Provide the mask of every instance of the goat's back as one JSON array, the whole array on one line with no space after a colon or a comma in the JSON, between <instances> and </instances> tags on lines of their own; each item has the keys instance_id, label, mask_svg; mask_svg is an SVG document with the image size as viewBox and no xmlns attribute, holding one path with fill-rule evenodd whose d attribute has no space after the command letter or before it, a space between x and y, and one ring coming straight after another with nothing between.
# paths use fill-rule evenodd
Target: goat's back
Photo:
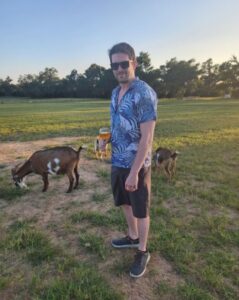
<instances>
[{"instance_id":1,"label":"goat's back","mask_svg":"<svg viewBox=\"0 0 239 300\"><path fill-rule=\"evenodd\" d=\"M79 153L72 148L70 147L65 146L63 147L56 147L43 150L35 151L37 152L33 153L29 160L30 160L33 167L35 170L35 168L40 169L45 168L49 162L59 161L59 164L64 170L65 166L66 166L72 163L77 163L79 159Z\"/></svg>"}]
</instances>

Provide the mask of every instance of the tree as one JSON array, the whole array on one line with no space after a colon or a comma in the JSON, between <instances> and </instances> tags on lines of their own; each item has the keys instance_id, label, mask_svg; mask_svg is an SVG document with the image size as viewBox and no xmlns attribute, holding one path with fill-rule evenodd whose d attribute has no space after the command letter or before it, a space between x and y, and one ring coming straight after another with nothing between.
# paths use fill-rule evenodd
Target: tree
<instances>
[{"instance_id":1,"label":"tree","mask_svg":"<svg viewBox=\"0 0 239 300\"><path fill-rule=\"evenodd\" d=\"M239 98L239 62L236 56L221 64L214 64L211 57L200 65L193 59L186 61L173 58L156 69L152 67L150 56L147 52L141 52L137 58L138 66L136 69L136 76L145 81L154 88L159 97L169 97L200 96L215 96L229 94ZM46 68L37 75L32 74L20 75L17 85L12 83L12 79L8 77L4 80L0 78L0 96L20 96L37 97L41 98L46 97L95 97L106 98L110 97L113 88L118 84L114 77L111 69L107 69L96 64L91 64L89 68L85 70L84 74L79 74L76 69L72 70L69 75L62 79L58 78L58 72L54 67L50 68Z\"/></svg>"},{"instance_id":2,"label":"tree","mask_svg":"<svg viewBox=\"0 0 239 300\"><path fill-rule=\"evenodd\" d=\"M57 90L60 84L60 80L58 76L58 72L55 68L51 67L53 68L45 68L45 70L39 73L38 78L37 78L40 85L41 95L44 97L55 97L59 96L58 90Z\"/></svg>"},{"instance_id":3,"label":"tree","mask_svg":"<svg viewBox=\"0 0 239 300\"><path fill-rule=\"evenodd\" d=\"M100 82L102 79L105 73L106 69L96 64L92 64L85 72L84 74L88 82L89 92L90 97L103 97L101 96L105 93L104 92L101 87Z\"/></svg>"},{"instance_id":4,"label":"tree","mask_svg":"<svg viewBox=\"0 0 239 300\"><path fill-rule=\"evenodd\" d=\"M143 73L147 73L153 70L153 68L151 64L151 60L149 54L146 52L140 52L138 58L137 56L137 60L138 66L137 71Z\"/></svg>"},{"instance_id":5,"label":"tree","mask_svg":"<svg viewBox=\"0 0 239 300\"><path fill-rule=\"evenodd\" d=\"M165 96L168 97L182 97L186 95L190 95L194 91L195 87L195 83L198 77L199 72L198 68L199 64L196 63L194 59L186 61L179 61L178 62L176 58L172 58L171 60L166 63L166 65L161 65L159 69L160 84L164 88Z\"/></svg>"},{"instance_id":6,"label":"tree","mask_svg":"<svg viewBox=\"0 0 239 300\"><path fill-rule=\"evenodd\" d=\"M109 98L111 95L112 91L118 84L113 74L111 69L106 69L98 84L98 86L101 92L100 97L105 98Z\"/></svg>"},{"instance_id":7,"label":"tree","mask_svg":"<svg viewBox=\"0 0 239 300\"><path fill-rule=\"evenodd\" d=\"M156 90L159 96L161 96L160 91L161 91L161 87L159 83L159 79L160 75L159 69L154 69L152 65L151 64L151 60L149 54L146 52L140 52L139 56L137 58L138 68L137 66L136 72L136 76L137 76L142 80L146 82Z\"/></svg>"},{"instance_id":8,"label":"tree","mask_svg":"<svg viewBox=\"0 0 239 300\"><path fill-rule=\"evenodd\" d=\"M5 80L0 79L0 96L10 96L14 94L16 88L14 84L12 84L12 80L13 81L8 75Z\"/></svg>"},{"instance_id":9,"label":"tree","mask_svg":"<svg viewBox=\"0 0 239 300\"><path fill-rule=\"evenodd\" d=\"M218 67L220 67L216 64L214 66L213 61L210 57L209 59L202 63L200 73L199 89L198 90L199 95L204 96L217 96L219 92L217 85L218 77Z\"/></svg>"},{"instance_id":10,"label":"tree","mask_svg":"<svg viewBox=\"0 0 239 300\"><path fill-rule=\"evenodd\" d=\"M223 90L224 94L232 94L236 96L239 95L239 63L236 56L233 56L231 59L223 63L219 66L219 71L218 78L220 83L220 88Z\"/></svg>"},{"instance_id":11,"label":"tree","mask_svg":"<svg viewBox=\"0 0 239 300\"><path fill-rule=\"evenodd\" d=\"M70 74L65 77L65 78L61 80L61 85L60 83L59 91L61 95L64 95L64 97L77 97L78 95L78 82L80 78L80 76L77 71L76 69L73 69Z\"/></svg>"},{"instance_id":12,"label":"tree","mask_svg":"<svg viewBox=\"0 0 239 300\"><path fill-rule=\"evenodd\" d=\"M25 75L21 75L18 80L19 94L20 96L35 97L40 97L40 89L37 75L27 74Z\"/></svg>"}]
</instances>

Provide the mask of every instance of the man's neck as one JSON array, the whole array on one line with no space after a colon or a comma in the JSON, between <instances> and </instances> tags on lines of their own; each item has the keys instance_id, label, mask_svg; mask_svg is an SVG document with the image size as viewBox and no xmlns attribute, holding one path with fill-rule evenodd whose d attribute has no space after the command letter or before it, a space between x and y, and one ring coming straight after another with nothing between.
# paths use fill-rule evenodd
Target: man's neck
<instances>
[{"instance_id":1,"label":"man's neck","mask_svg":"<svg viewBox=\"0 0 239 300\"><path fill-rule=\"evenodd\" d=\"M128 90L128 89L131 84L136 78L135 76L134 78L133 78L126 83L120 83L121 91L125 91Z\"/></svg>"}]
</instances>

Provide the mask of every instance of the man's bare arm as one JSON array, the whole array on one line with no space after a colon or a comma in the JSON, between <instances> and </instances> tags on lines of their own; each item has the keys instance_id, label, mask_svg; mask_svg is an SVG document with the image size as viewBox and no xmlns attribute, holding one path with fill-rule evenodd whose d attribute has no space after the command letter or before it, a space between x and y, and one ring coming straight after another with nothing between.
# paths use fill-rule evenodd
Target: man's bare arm
<instances>
[{"instance_id":1,"label":"man's bare arm","mask_svg":"<svg viewBox=\"0 0 239 300\"><path fill-rule=\"evenodd\" d=\"M153 120L140 124L141 138L139 144L138 150L132 167L129 175L126 181L125 186L126 190L131 191L133 191L137 189L138 181L138 174L143 165L146 156L149 150L152 146L154 132L155 126L155 121Z\"/></svg>"}]
</instances>

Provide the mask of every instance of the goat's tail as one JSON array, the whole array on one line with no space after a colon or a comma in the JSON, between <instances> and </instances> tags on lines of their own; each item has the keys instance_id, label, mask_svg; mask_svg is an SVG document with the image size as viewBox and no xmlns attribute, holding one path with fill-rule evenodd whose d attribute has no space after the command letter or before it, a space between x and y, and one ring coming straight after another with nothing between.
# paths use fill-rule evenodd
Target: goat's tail
<instances>
[{"instance_id":1,"label":"goat's tail","mask_svg":"<svg viewBox=\"0 0 239 300\"><path fill-rule=\"evenodd\" d=\"M171 155L171 158L175 160L177 157L179 153L180 155L180 152L176 151Z\"/></svg>"},{"instance_id":2,"label":"goat's tail","mask_svg":"<svg viewBox=\"0 0 239 300\"><path fill-rule=\"evenodd\" d=\"M88 149L87 148L87 146L85 145L83 145L79 147L77 153L79 157L81 151L84 150Z\"/></svg>"}]
</instances>

